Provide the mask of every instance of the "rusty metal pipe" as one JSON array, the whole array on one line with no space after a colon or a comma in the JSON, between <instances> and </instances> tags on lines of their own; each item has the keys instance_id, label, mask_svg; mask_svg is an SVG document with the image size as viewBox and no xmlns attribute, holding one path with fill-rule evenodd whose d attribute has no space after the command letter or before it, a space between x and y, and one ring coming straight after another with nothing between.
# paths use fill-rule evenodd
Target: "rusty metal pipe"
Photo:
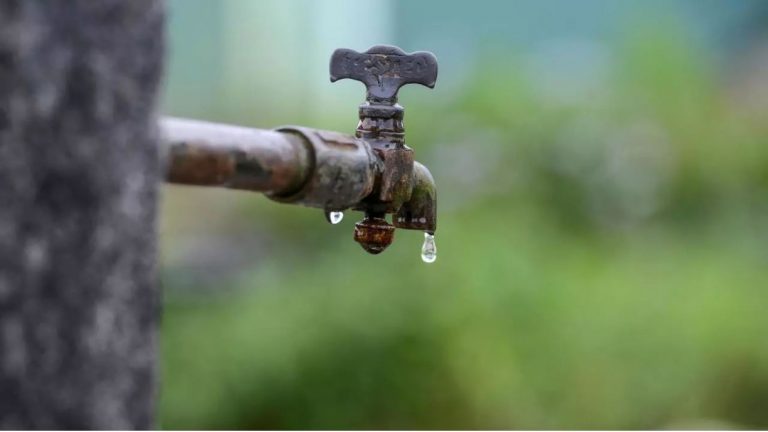
<instances>
[{"instance_id":1,"label":"rusty metal pipe","mask_svg":"<svg viewBox=\"0 0 768 432\"><path fill-rule=\"evenodd\" d=\"M171 183L202 186L210 186L261 192L275 201L319 208L329 211L340 211L354 206L370 194L379 171L378 161L371 147L364 141L349 135L297 126L287 126L274 130L264 130L175 118L165 118L160 121L162 141L168 153L167 181Z\"/></svg>"},{"instance_id":2,"label":"rusty metal pipe","mask_svg":"<svg viewBox=\"0 0 768 432\"><path fill-rule=\"evenodd\" d=\"M175 118L163 118L160 122L161 139L168 152L167 181L171 183L204 186L213 186L283 195L297 192L307 180L312 170L312 156L303 139L296 134L219 124L201 121Z\"/></svg>"}]
</instances>

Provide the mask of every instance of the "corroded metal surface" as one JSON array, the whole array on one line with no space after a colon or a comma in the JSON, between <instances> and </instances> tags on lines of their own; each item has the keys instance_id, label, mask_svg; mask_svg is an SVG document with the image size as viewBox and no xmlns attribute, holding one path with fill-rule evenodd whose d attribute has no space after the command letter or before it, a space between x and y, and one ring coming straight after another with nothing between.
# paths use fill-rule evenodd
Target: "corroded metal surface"
<instances>
[{"instance_id":1,"label":"corroded metal surface","mask_svg":"<svg viewBox=\"0 0 768 432\"><path fill-rule=\"evenodd\" d=\"M334 132L295 126L286 126L276 129L281 132L301 138L307 146L311 159L311 173L301 188L289 194L269 194L269 198L282 202L297 204L324 209L328 211L340 211L354 206L372 192L379 169L379 160L366 142L355 137Z\"/></svg>"},{"instance_id":2,"label":"corroded metal surface","mask_svg":"<svg viewBox=\"0 0 768 432\"><path fill-rule=\"evenodd\" d=\"M422 230L433 234L436 229L437 203L437 195L435 183L430 172L426 167L415 161L414 168L413 182L410 199L401 206L393 218L394 225L398 228L416 230Z\"/></svg>"},{"instance_id":3,"label":"corroded metal surface","mask_svg":"<svg viewBox=\"0 0 768 432\"><path fill-rule=\"evenodd\" d=\"M205 186L213 186L281 194L287 194L297 191L307 179L311 170L311 154L300 137L292 134L191 120L167 118L160 123L162 137L168 148L168 162L167 180L172 183Z\"/></svg>"},{"instance_id":4,"label":"corroded metal surface","mask_svg":"<svg viewBox=\"0 0 768 432\"><path fill-rule=\"evenodd\" d=\"M366 251L372 254L379 254L384 250L393 242L395 227L387 222L382 216L374 216L366 215L366 217L355 225L354 234L354 240L358 242Z\"/></svg>"},{"instance_id":5,"label":"corroded metal surface","mask_svg":"<svg viewBox=\"0 0 768 432\"><path fill-rule=\"evenodd\" d=\"M389 243L379 241L386 230L382 227L388 222L380 216L384 213L396 213L395 226L406 229L419 229L434 232L436 228L436 198L434 182L426 168L414 162L413 150L405 144L404 109L398 103L398 91L403 85L414 83L433 88L437 78L437 61L433 54L426 52L406 53L397 47L378 45L362 53L347 49L337 49L331 57L330 74L332 82L345 78L360 81L366 86L366 100L359 108L359 120L355 136L368 142L381 162L376 192L354 207L365 212L367 218L356 226L355 238L364 249L372 253L380 253Z\"/></svg>"},{"instance_id":6,"label":"corroded metal surface","mask_svg":"<svg viewBox=\"0 0 768 432\"><path fill-rule=\"evenodd\" d=\"M320 208L328 212L352 208L365 212L365 219L355 225L354 239L367 251L376 254L382 252L393 240L395 228L422 230L433 234L436 229L436 190L433 178L426 167L414 161L414 151L405 144L404 109L397 103L398 89L406 84L415 83L433 87L437 77L437 61L431 53L421 52L407 54L398 48L380 45L361 53L346 49L337 50L332 56L330 68L331 81L347 78L363 82L366 86L366 100L359 108L359 121L354 136L297 126L287 126L272 130L263 130L178 119L163 119L160 124L164 143L169 147L167 180L172 183L206 186L214 186L263 192L272 200ZM392 226L386 219L386 214L394 214Z\"/></svg>"},{"instance_id":7,"label":"corroded metal surface","mask_svg":"<svg viewBox=\"0 0 768 432\"><path fill-rule=\"evenodd\" d=\"M434 55L428 52L416 52L408 54L397 47L384 45L377 45L362 53L349 49L337 49L331 57L330 72L332 83L340 79L349 78L363 82L367 89L367 100L372 103L383 103L392 104L397 102L397 95L399 88L406 84L415 83L424 85L433 89L437 76L437 61Z\"/></svg>"}]
</instances>

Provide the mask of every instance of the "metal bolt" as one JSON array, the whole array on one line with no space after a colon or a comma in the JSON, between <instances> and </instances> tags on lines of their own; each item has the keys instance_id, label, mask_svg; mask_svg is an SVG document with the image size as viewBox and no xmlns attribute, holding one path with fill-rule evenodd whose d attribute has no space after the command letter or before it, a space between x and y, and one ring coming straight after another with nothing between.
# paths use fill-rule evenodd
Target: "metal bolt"
<instances>
[{"instance_id":1,"label":"metal bolt","mask_svg":"<svg viewBox=\"0 0 768 432\"><path fill-rule=\"evenodd\" d=\"M372 254L378 254L385 250L393 241L395 227L387 222L383 217L370 215L366 214L365 218L361 221L355 224L354 236L354 240L360 244L366 251Z\"/></svg>"}]
</instances>

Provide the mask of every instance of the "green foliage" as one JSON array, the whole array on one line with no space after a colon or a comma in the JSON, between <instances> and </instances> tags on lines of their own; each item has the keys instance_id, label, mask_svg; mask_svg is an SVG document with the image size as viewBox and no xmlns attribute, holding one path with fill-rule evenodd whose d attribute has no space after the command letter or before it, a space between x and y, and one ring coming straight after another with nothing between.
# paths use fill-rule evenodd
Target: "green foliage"
<instances>
[{"instance_id":1,"label":"green foliage","mask_svg":"<svg viewBox=\"0 0 768 432\"><path fill-rule=\"evenodd\" d=\"M169 294L163 322L162 425L167 428L640 428L699 426L715 420L727 426L768 427L768 347L766 343L768 259L768 126L740 113L705 61L672 36L640 37L616 49L615 67L603 91L576 104L557 104L542 98L516 62L489 69L495 76L480 75L454 99L429 106L409 104L407 133L419 156L434 172L441 192L437 263L425 266L418 258L421 234L399 231L392 249L377 257L365 255L351 240L352 212L340 226L327 226L318 213L260 203L245 205L248 219L261 213L286 246L276 249L269 260L240 275L228 295L198 299ZM167 286L174 294L173 275L167 276Z\"/></svg>"}]
</instances>

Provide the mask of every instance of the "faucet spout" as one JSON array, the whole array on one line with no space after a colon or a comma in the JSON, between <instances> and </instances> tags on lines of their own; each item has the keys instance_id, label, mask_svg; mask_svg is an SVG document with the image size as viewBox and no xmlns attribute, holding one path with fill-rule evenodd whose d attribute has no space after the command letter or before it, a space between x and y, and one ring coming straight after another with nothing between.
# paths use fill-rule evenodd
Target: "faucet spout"
<instances>
[{"instance_id":1,"label":"faucet spout","mask_svg":"<svg viewBox=\"0 0 768 432\"><path fill-rule=\"evenodd\" d=\"M437 191L435 182L430 172L425 166L418 162L414 162L413 171L413 182L410 199L403 204L398 211L393 219L394 225L398 228L414 230L421 230L432 234L436 231L437 207Z\"/></svg>"}]
</instances>

